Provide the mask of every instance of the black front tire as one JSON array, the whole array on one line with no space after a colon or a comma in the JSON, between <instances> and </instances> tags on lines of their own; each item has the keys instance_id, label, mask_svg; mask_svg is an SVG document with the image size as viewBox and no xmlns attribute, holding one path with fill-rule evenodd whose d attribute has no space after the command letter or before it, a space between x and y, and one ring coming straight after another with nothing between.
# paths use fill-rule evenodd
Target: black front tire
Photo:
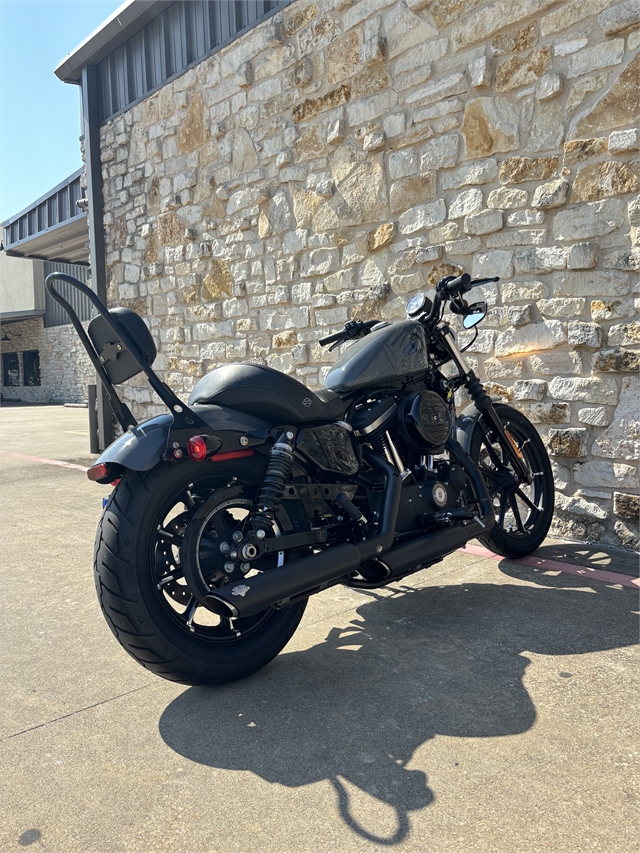
<instances>
[{"instance_id":1,"label":"black front tire","mask_svg":"<svg viewBox=\"0 0 640 853\"><path fill-rule=\"evenodd\" d=\"M545 447L536 429L522 413L507 405L493 404L502 423L517 445L533 478L529 486L518 486L513 476L509 485L509 474L514 474L495 436L487 433L480 422L476 423L470 443L469 454L482 473L493 500L496 522L489 534L477 537L496 553L506 557L517 558L531 554L543 543L553 519L555 490L550 461Z\"/></svg>"},{"instance_id":2,"label":"black front tire","mask_svg":"<svg viewBox=\"0 0 640 853\"><path fill-rule=\"evenodd\" d=\"M158 558L158 530L172 507L182 500L181 495L208 495L232 482L246 488L249 496L259 481L263 468L252 459L216 465L215 475L200 464L186 460L179 463L162 463L148 472L129 472L113 491L104 510L96 536L94 574L98 598L107 622L121 645L138 663L162 678L185 684L223 684L245 677L266 665L283 649L297 628L306 607L306 600L278 610L272 608L252 620L237 636L236 625L200 626L189 624L185 615L190 595L183 580L159 585L169 572ZM172 530L179 531L179 514ZM172 599L168 596L167 589L172 589Z\"/></svg>"}]
</instances>

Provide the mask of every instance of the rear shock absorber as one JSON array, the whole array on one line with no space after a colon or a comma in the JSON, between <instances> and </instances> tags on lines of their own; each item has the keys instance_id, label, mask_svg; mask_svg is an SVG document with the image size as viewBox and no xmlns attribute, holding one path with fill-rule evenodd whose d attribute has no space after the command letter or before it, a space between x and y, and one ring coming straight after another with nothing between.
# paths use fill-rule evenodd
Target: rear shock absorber
<instances>
[{"instance_id":1,"label":"rear shock absorber","mask_svg":"<svg viewBox=\"0 0 640 853\"><path fill-rule=\"evenodd\" d=\"M294 459L294 450L295 432L290 429L281 434L271 449L263 477L260 491L253 503L251 519L251 527L258 539L263 539L268 530L272 527Z\"/></svg>"}]
</instances>

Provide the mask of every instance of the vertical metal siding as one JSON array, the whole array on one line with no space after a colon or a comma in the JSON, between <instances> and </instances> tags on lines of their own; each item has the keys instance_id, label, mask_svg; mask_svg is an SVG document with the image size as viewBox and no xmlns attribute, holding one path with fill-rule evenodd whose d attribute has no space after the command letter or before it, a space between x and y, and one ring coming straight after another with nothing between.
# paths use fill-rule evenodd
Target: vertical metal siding
<instances>
[{"instance_id":1,"label":"vertical metal siding","mask_svg":"<svg viewBox=\"0 0 640 853\"><path fill-rule=\"evenodd\" d=\"M89 299L79 291L65 282L60 281L56 283L56 288L72 306L81 320L89 320L93 315L93 306ZM44 327L49 327L69 324L70 320L65 310L45 292L45 308ZM72 276L86 284L87 280L87 267L70 264L47 262L44 263L44 277L53 272L61 272Z\"/></svg>"},{"instance_id":2,"label":"vertical metal siding","mask_svg":"<svg viewBox=\"0 0 640 853\"><path fill-rule=\"evenodd\" d=\"M293 0L186 0L174 3L98 64L100 121L105 121L161 85L172 77L233 39L237 34L258 23L277 9L287 6Z\"/></svg>"}]
</instances>

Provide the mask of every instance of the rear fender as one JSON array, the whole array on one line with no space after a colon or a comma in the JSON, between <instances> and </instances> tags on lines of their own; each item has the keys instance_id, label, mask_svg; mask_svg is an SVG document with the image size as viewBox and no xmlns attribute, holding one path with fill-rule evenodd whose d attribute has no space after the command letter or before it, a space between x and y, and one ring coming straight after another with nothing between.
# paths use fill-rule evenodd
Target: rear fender
<instances>
[{"instance_id":1,"label":"rear fender","mask_svg":"<svg viewBox=\"0 0 640 853\"><path fill-rule=\"evenodd\" d=\"M95 464L104 463L115 464L129 470L140 471L150 470L166 456L168 445L176 442L184 449L188 440L193 435L201 434L202 430L198 428L173 430L174 420L172 414L163 414L130 428L106 449ZM271 425L259 418L222 406L214 405L197 405L190 408L210 427L210 434L219 438L222 442L219 452L240 450L245 446L253 447L264 443L271 431ZM242 446L238 439L245 435L250 441Z\"/></svg>"}]
</instances>

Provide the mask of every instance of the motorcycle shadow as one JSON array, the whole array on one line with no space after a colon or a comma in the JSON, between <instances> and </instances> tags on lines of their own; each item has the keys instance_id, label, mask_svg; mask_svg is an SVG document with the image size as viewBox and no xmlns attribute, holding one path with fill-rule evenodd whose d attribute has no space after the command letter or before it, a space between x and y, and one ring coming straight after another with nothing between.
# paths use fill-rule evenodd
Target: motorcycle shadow
<instances>
[{"instance_id":1,"label":"motorcycle shadow","mask_svg":"<svg viewBox=\"0 0 640 853\"><path fill-rule=\"evenodd\" d=\"M502 561L502 571L544 586L524 586L503 582L423 588L397 587L394 597L368 596L348 625L330 630L325 640L306 650L285 653L252 678L221 688L194 687L185 691L165 709L159 723L160 734L169 747L192 761L220 769L251 771L267 781L295 788L328 779L334 786L342 819L361 837L381 845L396 845L410 833L410 813L428 806L435 799L424 772L406 767L416 749L437 735L464 737L499 737L526 732L536 720L536 710L521 680L529 662L526 651L542 655L584 654L637 643L636 593L595 583L589 590L584 579L567 576L555 577ZM396 816L383 833L372 832L356 819L350 786L355 786L394 810Z\"/></svg>"}]
</instances>

